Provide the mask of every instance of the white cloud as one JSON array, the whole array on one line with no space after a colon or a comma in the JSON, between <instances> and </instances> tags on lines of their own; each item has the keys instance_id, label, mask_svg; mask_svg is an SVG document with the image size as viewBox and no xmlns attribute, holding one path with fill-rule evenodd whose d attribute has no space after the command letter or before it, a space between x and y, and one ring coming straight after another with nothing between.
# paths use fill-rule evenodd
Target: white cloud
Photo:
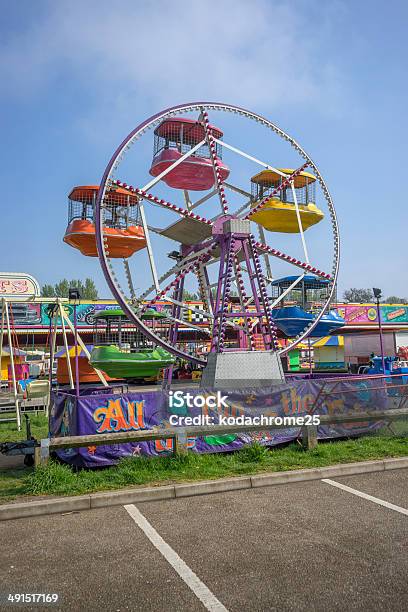
<instances>
[{"instance_id":1,"label":"white cloud","mask_svg":"<svg viewBox=\"0 0 408 612\"><path fill-rule=\"evenodd\" d=\"M203 99L223 100L267 109L290 105L309 104L325 109L339 97L339 70L324 50L333 22L322 7L322 27L318 28L302 2L280 2L276 0L215 0L182 2L178 0L147 2L134 0L71 2L65 1L49 2L49 11L33 23L22 23L24 30L12 38L3 49L0 67L3 82L8 82L8 96L11 91L24 96L41 95L57 82L69 88L71 83L92 90L114 109L129 113L139 101L143 107L153 104L157 108L176 102Z\"/></svg>"}]
</instances>

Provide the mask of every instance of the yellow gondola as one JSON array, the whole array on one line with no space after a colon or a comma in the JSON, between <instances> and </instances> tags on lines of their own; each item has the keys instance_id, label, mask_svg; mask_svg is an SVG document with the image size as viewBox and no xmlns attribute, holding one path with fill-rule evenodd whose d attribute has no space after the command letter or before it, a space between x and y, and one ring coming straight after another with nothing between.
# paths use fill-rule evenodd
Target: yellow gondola
<instances>
[{"instance_id":1,"label":"yellow gondola","mask_svg":"<svg viewBox=\"0 0 408 612\"><path fill-rule=\"evenodd\" d=\"M284 177L272 170L264 170L251 178L252 190L253 208L270 193L271 197L260 210L250 216L251 220L257 223L267 230L275 232L290 233L299 233L300 229L291 186L284 188L272 196L273 191L279 187ZM315 176L307 172L302 172L294 178L294 187L303 231L320 222L324 217L324 213L315 205ZM286 175L290 175L293 171L291 168L278 170Z\"/></svg>"}]
</instances>

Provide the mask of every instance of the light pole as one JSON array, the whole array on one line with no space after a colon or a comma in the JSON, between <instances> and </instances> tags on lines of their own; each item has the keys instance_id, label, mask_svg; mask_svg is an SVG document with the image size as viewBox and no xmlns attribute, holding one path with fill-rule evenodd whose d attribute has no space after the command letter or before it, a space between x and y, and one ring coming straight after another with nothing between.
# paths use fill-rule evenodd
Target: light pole
<instances>
[{"instance_id":1,"label":"light pole","mask_svg":"<svg viewBox=\"0 0 408 612\"><path fill-rule=\"evenodd\" d=\"M384 352L383 335L381 318L380 313L380 299L382 295L381 289L377 288L373 288L374 296L376 300L377 310L377 316L379 324L380 349L381 351L382 364L383 374L385 374L385 363Z\"/></svg>"},{"instance_id":2,"label":"light pole","mask_svg":"<svg viewBox=\"0 0 408 612\"><path fill-rule=\"evenodd\" d=\"M75 384L76 396L78 399L80 390L79 381L79 360L78 351L77 328L77 305L80 300L80 294L79 289L75 288L69 288L69 302L72 303L74 308L73 312L74 320L74 340L75 362Z\"/></svg>"}]
</instances>

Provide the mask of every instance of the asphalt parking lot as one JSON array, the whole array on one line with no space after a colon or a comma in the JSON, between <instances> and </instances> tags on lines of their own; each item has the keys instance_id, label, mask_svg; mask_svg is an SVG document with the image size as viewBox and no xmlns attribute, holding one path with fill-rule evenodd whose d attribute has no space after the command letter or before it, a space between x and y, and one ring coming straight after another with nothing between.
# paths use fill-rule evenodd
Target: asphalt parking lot
<instances>
[{"instance_id":1,"label":"asphalt parking lot","mask_svg":"<svg viewBox=\"0 0 408 612\"><path fill-rule=\"evenodd\" d=\"M141 503L137 506L120 506L82 512L0 522L1 591L3 598L9 593L58 593L59 602L48 606L56 610L215 610L219 611L266 610L406 610L408 605L407 571L408 567L408 469L333 478L336 484L352 488L353 493L326 481L313 481L165 501ZM43 604L10 605L10 609L43 610Z\"/></svg>"}]
</instances>

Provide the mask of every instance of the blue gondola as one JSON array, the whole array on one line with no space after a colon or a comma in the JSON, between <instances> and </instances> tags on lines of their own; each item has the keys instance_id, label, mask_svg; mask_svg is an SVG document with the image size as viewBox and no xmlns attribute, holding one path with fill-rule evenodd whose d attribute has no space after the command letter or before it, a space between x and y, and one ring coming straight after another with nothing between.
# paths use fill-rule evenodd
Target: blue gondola
<instances>
[{"instance_id":1,"label":"blue gondola","mask_svg":"<svg viewBox=\"0 0 408 612\"><path fill-rule=\"evenodd\" d=\"M298 306L287 306L277 309L273 309L272 314L276 326L288 337L294 337L301 333L309 323L313 321L316 317L313 313L307 312ZM345 322L336 311L332 310L323 315L316 327L312 330L311 337L321 337L329 335L332 332L344 326Z\"/></svg>"},{"instance_id":2,"label":"blue gondola","mask_svg":"<svg viewBox=\"0 0 408 612\"><path fill-rule=\"evenodd\" d=\"M312 275L305 275L291 291L282 298L278 308L272 309L272 316L279 330L283 332L287 337L294 337L304 331L307 326L316 318L316 313L312 311L316 302L324 302L328 297L329 281ZM311 337L324 337L346 325L344 320L335 310L331 310L322 316L319 322L311 333ZM272 299L279 297L300 277L297 276L289 276L272 281ZM285 301L289 303L285 306Z\"/></svg>"}]
</instances>

